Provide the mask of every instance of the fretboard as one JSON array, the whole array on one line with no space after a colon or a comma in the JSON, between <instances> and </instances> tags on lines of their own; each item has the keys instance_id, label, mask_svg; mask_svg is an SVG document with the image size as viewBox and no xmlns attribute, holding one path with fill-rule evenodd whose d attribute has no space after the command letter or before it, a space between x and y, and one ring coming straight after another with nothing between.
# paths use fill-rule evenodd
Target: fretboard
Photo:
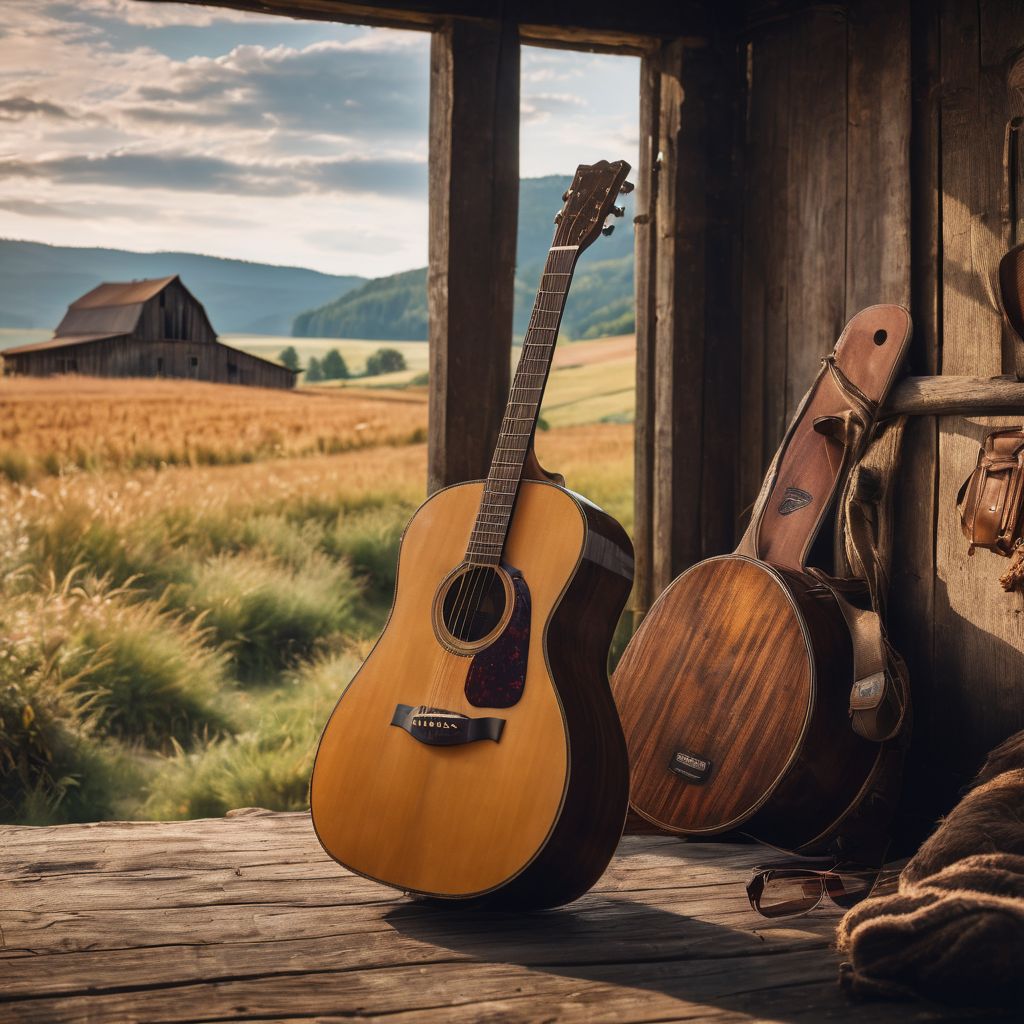
<instances>
[{"instance_id":1,"label":"fretboard","mask_svg":"<svg viewBox=\"0 0 1024 1024\"><path fill-rule=\"evenodd\" d=\"M554 350L565 302L579 250L579 246L556 246L549 250L537 295L524 340L479 510L466 553L466 561L475 564L498 564L501 558L522 475L524 463L535 429Z\"/></svg>"}]
</instances>

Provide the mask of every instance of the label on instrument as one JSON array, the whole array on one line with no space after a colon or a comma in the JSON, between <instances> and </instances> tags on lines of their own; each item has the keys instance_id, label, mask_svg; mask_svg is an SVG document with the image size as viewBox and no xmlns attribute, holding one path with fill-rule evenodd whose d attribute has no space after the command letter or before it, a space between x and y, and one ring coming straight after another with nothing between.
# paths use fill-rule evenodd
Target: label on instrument
<instances>
[{"instance_id":1,"label":"label on instrument","mask_svg":"<svg viewBox=\"0 0 1024 1024\"><path fill-rule=\"evenodd\" d=\"M689 752L679 750L673 754L669 764L669 770L695 784L700 784L706 781L712 769L712 762Z\"/></svg>"},{"instance_id":2,"label":"label on instrument","mask_svg":"<svg viewBox=\"0 0 1024 1024\"><path fill-rule=\"evenodd\" d=\"M793 487L787 487L782 500L777 509L778 513L783 516L789 515L809 505L813 500L813 496L808 492L799 488Z\"/></svg>"}]
</instances>

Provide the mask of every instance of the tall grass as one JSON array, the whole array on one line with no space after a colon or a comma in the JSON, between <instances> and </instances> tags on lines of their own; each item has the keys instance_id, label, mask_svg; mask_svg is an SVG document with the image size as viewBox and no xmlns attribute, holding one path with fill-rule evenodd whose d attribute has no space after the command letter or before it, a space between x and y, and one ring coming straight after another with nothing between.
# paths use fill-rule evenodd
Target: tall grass
<instances>
[{"instance_id":1,"label":"tall grass","mask_svg":"<svg viewBox=\"0 0 1024 1024\"><path fill-rule=\"evenodd\" d=\"M291 569L251 555L218 556L198 566L188 583L168 590L168 599L207 624L227 650L242 681L268 680L275 673L313 655L330 638L354 624L353 604L358 589L347 565L314 553L308 556L301 567Z\"/></svg>"},{"instance_id":2,"label":"tall grass","mask_svg":"<svg viewBox=\"0 0 1024 1024\"><path fill-rule=\"evenodd\" d=\"M214 646L211 630L169 615L157 604L126 603L119 595L111 596L101 592L77 602L76 617L62 662L76 678L75 688L93 694L92 708L100 728L105 734L156 749L165 749L173 742L189 746L200 736L224 734L232 726L223 702L232 685L227 672L227 654Z\"/></svg>"},{"instance_id":3,"label":"tall grass","mask_svg":"<svg viewBox=\"0 0 1024 1024\"><path fill-rule=\"evenodd\" d=\"M359 665L351 655L341 654L313 663L292 674L281 689L268 692L250 708L251 726L238 735L213 742L194 752L179 750L161 763L150 786L149 795L139 812L146 818L168 819L218 816L235 807L255 806L294 811L308 806L308 783L317 740L333 706Z\"/></svg>"},{"instance_id":4,"label":"tall grass","mask_svg":"<svg viewBox=\"0 0 1024 1024\"><path fill-rule=\"evenodd\" d=\"M77 678L65 675L60 664L60 648L40 642L37 638L18 636L9 621L0 624L0 822L34 823L98 819L109 816L114 805L115 758L97 739L90 697L76 686Z\"/></svg>"}]
</instances>

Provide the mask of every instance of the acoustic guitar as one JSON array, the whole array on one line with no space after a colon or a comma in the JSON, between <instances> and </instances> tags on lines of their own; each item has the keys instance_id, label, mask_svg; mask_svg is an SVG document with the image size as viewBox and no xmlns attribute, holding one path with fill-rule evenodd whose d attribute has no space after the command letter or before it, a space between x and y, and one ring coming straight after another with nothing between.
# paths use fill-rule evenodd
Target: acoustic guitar
<instances>
[{"instance_id":1,"label":"acoustic guitar","mask_svg":"<svg viewBox=\"0 0 1024 1024\"><path fill-rule=\"evenodd\" d=\"M785 849L812 852L826 849L848 815L853 814L879 768L883 745L860 736L851 725L851 688L855 681L851 618L857 615L827 575L807 570L807 558L847 469L862 450L907 349L911 331L910 316L901 306L881 305L864 310L851 320L800 407L766 479L749 527L736 553L699 562L673 581L652 607L629 644L612 679L629 749L632 774L631 805L640 815L661 828L681 835L708 836L738 830ZM893 681L879 671L853 686L856 699L873 708Z\"/></svg>"},{"instance_id":2,"label":"acoustic guitar","mask_svg":"<svg viewBox=\"0 0 1024 1024\"><path fill-rule=\"evenodd\" d=\"M611 636L632 584L633 560L631 542L616 520L539 468L532 443L566 297L578 258L607 227L618 193L631 190L624 161L578 167L559 214L487 479L449 486L430 497L413 516L402 537L393 606L383 634L336 705L320 741L311 781L312 820L320 841L330 856L354 872L410 893L521 908L550 907L579 897L600 877L618 843L628 804L628 760L608 682L607 657Z\"/></svg>"}]
</instances>

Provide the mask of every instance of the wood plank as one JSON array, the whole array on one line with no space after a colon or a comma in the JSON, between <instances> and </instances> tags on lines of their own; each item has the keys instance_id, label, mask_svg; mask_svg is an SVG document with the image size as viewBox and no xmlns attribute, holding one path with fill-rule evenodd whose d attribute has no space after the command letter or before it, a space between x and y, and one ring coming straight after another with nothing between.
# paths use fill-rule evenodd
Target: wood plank
<instances>
[{"instance_id":1,"label":"wood plank","mask_svg":"<svg viewBox=\"0 0 1024 1024\"><path fill-rule=\"evenodd\" d=\"M901 470L893 505L893 540L887 627L893 642L906 661L911 682L915 730L927 733L932 693L928 682L933 658L934 560L937 472L937 421L931 416L911 419L904 434ZM928 0L911 0L911 196L911 310L915 328L910 359L913 372L932 375L938 373L941 338L941 201L939 125L940 107L938 52L939 25L937 7ZM934 821L930 799L924 796L929 787L929 778L913 748L905 767L904 798L898 813L898 848L909 849L929 831ZM892 410L905 392L892 395L887 407Z\"/></svg>"},{"instance_id":2,"label":"wood plank","mask_svg":"<svg viewBox=\"0 0 1024 1024\"><path fill-rule=\"evenodd\" d=\"M687 36L705 40L716 25L713 13L699 0L686 0L668 5L651 0L630 5L590 0L566 0L554 6L541 0L510 0L502 5L503 16L522 25L523 42L581 49L640 53L660 38ZM412 30L435 30L451 18L472 20L496 14L472 0L362 0L356 3L349 0L182 0L182 2L314 20L325 20Z\"/></svg>"},{"instance_id":3,"label":"wood plank","mask_svg":"<svg viewBox=\"0 0 1024 1024\"><path fill-rule=\"evenodd\" d=\"M431 493L450 483L486 477L509 389L519 176L519 44L514 23L452 20L432 35L430 98L428 312L430 346L428 488Z\"/></svg>"},{"instance_id":4,"label":"wood plank","mask_svg":"<svg viewBox=\"0 0 1024 1024\"><path fill-rule=\"evenodd\" d=\"M1004 563L989 557L969 558L955 509L955 493L975 461L978 444L999 419L948 417L939 423L934 660L926 684L935 696L926 731L917 746L941 807L949 807L963 781L997 742L1024 726L1024 631L1018 598L1006 596L996 581ZM1004 365L1002 326L994 286L998 258L1008 239L1009 225L1003 222L1003 148L1007 103L1004 65L983 62L984 26L999 7L998 34L1004 42L1024 39L1024 10L1017 5L966 5L948 2L941 8L941 122L943 335L941 368L943 374L995 374L1013 367Z\"/></svg>"},{"instance_id":5,"label":"wood plank","mask_svg":"<svg viewBox=\"0 0 1024 1024\"><path fill-rule=\"evenodd\" d=\"M848 26L848 64L847 189L850 197L846 205L845 320L867 306L883 302L910 306L910 180L911 96L910 0L855 0L850 4Z\"/></svg>"},{"instance_id":6,"label":"wood plank","mask_svg":"<svg viewBox=\"0 0 1024 1024\"><path fill-rule=\"evenodd\" d=\"M831 350L844 324L846 271L845 265L847 144L846 133L847 89L847 33L845 20L826 10L811 10L796 16L791 27L793 56L789 100L790 124L788 189L784 199L789 215L786 256L787 300L786 422L790 419L819 368L820 359Z\"/></svg>"},{"instance_id":7,"label":"wood plank","mask_svg":"<svg viewBox=\"0 0 1024 1024\"><path fill-rule=\"evenodd\" d=\"M742 881L764 852L751 844L688 844L666 836L627 837L599 886L568 908L540 915L492 914L407 899L335 866L317 846L306 814L249 814L231 819L173 823L114 823L41 829L6 828L0 836L0 1017L12 1021L164 1021L333 1019L635 1021L698 1019L720 1021L880 1021L941 1019L941 1015L896 1005L846 1005L835 983L837 957L828 949L837 913L824 911L794 921L769 922L754 915L743 896ZM172 906L167 883L188 868L193 886L208 893L194 906ZM282 883L286 877L307 884L305 895Z\"/></svg>"},{"instance_id":8,"label":"wood plank","mask_svg":"<svg viewBox=\"0 0 1024 1024\"><path fill-rule=\"evenodd\" d=\"M658 143L661 160L656 207L656 246L653 275L655 296L654 417L652 494L652 593L658 593L682 570L704 555L728 548L733 532L732 514L735 474L735 418L725 411L735 406L738 390L734 370L738 351L734 321L736 287L731 239L736 201L732 177L733 143L731 112L736 90L734 66L726 53L714 48L690 49L679 40L663 46L656 58L660 66Z\"/></svg>"},{"instance_id":9,"label":"wood plank","mask_svg":"<svg viewBox=\"0 0 1024 1024\"><path fill-rule=\"evenodd\" d=\"M700 142L705 126L698 96L688 96L684 82L685 47L679 42L665 45L658 54L660 79L658 132L659 180L656 209L657 246L654 270L655 306L655 400L653 448L652 591L659 594L686 565L699 557L700 460L703 414L702 410L704 285L701 232L703 224L698 212L684 222L684 210L701 202L704 182ZM692 288L695 305L687 307L688 289Z\"/></svg>"},{"instance_id":10,"label":"wood plank","mask_svg":"<svg viewBox=\"0 0 1024 1024\"><path fill-rule=\"evenodd\" d=\"M749 70L744 177L742 280L740 439L738 497L741 524L745 527L766 471L786 427L786 323L787 294L786 259L788 210L781 198L787 194L791 42L788 30L775 25L757 34L748 45Z\"/></svg>"},{"instance_id":11,"label":"wood plank","mask_svg":"<svg viewBox=\"0 0 1024 1024\"><path fill-rule=\"evenodd\" d=\"M741 285L740 260L742 131L739 116L745 97L746 56L735 46L721 46L691 51L686 87L690 96L699 86L705 108L706 129L703 154L704 180L704 379L700 498L700 558L732 551L739 539L737 499L740 423L734 412L740 401L740 321L738 297ZM676 514L687 512L685 505Z\"/></svg>"},{"instance_id":12,"label":"wood plank","mask_svg":"<svg viewBox=\"0 0 1024 1024\"><path fill-rule=\"evenodd\" d=\"M634 630L656 596L653 587L653 469L656 368L655 364L656 294L653 278L656 266L658 170L657 164L658 124L660 105L660 61L645 55L640 65L639 132L639 163L635 173L636 197L634 224L635 279L636 391L634 430L634 586L631 598Z\"/></svg>"}]
</instances>

